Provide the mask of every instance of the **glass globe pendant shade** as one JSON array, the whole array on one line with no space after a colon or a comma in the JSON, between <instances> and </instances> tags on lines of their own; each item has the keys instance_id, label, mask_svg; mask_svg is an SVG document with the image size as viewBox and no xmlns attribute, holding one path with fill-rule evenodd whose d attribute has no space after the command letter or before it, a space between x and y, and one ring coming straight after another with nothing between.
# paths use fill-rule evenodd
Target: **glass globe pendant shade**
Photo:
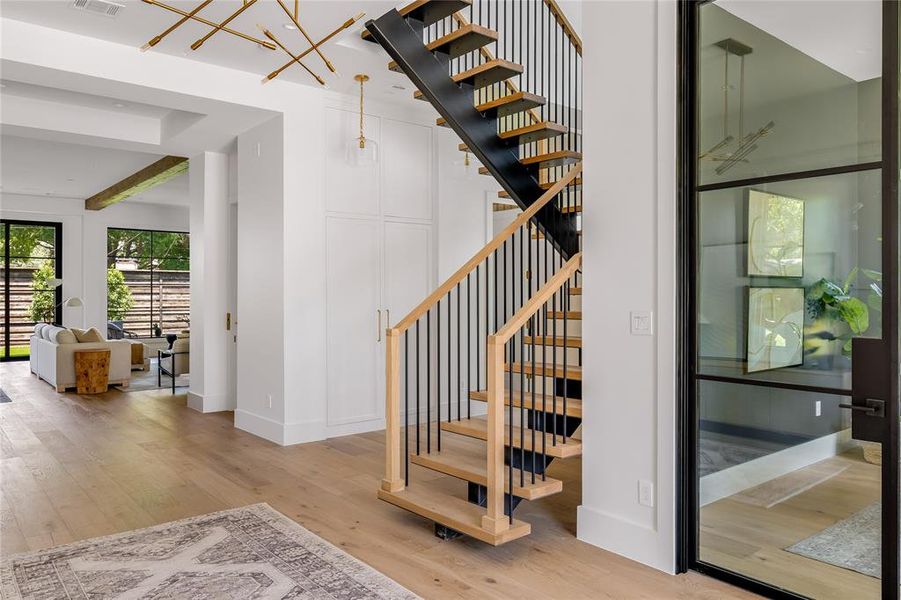
<instances>
[{"instance_id":1,"label":"glass globe pendant shade","mask_svg":"<svg viewBox=\"0 0 901 600\"><path fill-rule=\"evenodd\" d=\"M481 164L477 159L468 152L465 152L462 158L453 162L453 172L457 179L467 179L475 176L479 174L478 171Z\"/></svg>"},{"instance_id":2,"label":"glass globe pendant shade","mask_svg":"<svg viewBox=\"0 0 901 600\"><path fill-rule=\"evenodd\" d=\"M353 137L347 144L345 160L350 166L359 167L374 166L378 161L378 145L374 140L363 137Z\"/></svg>"}]
</instances>

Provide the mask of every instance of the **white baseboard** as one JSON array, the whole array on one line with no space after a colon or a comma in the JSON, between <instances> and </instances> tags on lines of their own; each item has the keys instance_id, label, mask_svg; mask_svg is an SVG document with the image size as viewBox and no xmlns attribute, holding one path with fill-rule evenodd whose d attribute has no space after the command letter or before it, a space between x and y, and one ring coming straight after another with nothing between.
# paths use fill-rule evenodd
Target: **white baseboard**
<instances>
[{"instance_id":1,"label":"white baseboard","mask_svg":"<svg viewBox=\"0 0 901 600\"><path fill-rule=\"evenodd\" d=\"M850 428L839 432L818 438L702 477L700 481L699 504L703 506L761 484L841 453L856 445L851 438Z\"/></svg>"},{"instance_id":2,"label":"white baseboard","mask_svg":"<svg viewBox=\"0 0 901 600\"><path fill-rule=\"evenodd\" d=\"M189 391L187 395L187 406L196 411L203 413L208 413L235 410L231 404L227 394L215 395L202 395Z\"/></svg>"},{"instance_id":3,"label":"white baseboard","mask_svg":"<svg viewBox=\"0 0 901 600\"><path fill-rule=\"evenodd\" d=\"M580 505L577 510L577 539L667 573L675 574L675 566L672 562L673 551L659 552L661 534L654 528L619 517L585 505Z\"/></svg>"},{"instance_id":4,"label":"white baseboard","mask_svg":"<svg viewBox=\"0 0 901 600\"><path fill-rule=\"evenodd\" d=\"M280 445L284 445L284 438L285 432L283 423L240 409L235 410L234 426L239 429L246 431L252 434Z\"/></svg>"}]
</instances>

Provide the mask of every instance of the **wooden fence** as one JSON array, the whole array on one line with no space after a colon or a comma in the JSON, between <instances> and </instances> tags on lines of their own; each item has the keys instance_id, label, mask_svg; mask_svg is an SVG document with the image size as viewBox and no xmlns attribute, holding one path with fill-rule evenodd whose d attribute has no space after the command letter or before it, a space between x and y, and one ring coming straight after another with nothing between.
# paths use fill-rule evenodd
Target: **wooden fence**
<instances>
[{"instance_id":1,"label":"wooden fence","mask_svg":"<svg viewBox=\"0 0 901 600\"><path fill-rule=\"evenodd\" d=\"M125 315L123 327L141 337L151 337L153 324L159 323L164 334L178 332L189 327L190 294L189 271L154 271L152 281L150 270L123 271L126 284L131 290L135 302L133 308ZM34 293L32 286L33 269L10 269L10 328L11 346L27 346L35 324L29 313ZM0 301L0 328L5 321L5 304Z\"/></svg>"}]
</instances>

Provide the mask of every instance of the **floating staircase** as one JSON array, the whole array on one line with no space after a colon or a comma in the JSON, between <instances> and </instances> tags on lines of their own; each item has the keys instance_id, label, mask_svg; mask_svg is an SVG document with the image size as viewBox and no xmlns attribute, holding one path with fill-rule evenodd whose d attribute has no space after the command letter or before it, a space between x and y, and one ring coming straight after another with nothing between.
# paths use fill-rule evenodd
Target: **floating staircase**
<instances>
[{"instance_id":1,"label":"floating staircase","mask_svg":"<svg viewBox=\"0 0 901 600\"><path fill-rule=\"evenodd\" d=\"M451 128L461 138L460 151L474 154L482 165L478 172L494 177L502 189L498 197L516 206L513 221L407 316L388 327L386 366L386 473L378 498L434 521L437 535L448 538L466 535L497 546L530 534L530 526L512 516L521 500L537 501L560 492L565 482L547 475L552 461L581 457L582 443L577 433L582 420L581 255L582 170L581 165L581 43L554 0L418 0L367 23L363 38L381 45L390 57L387 69L404 73L417 88L413 98L429 102L440 115L437 125ZM466 498L446 493L449 486L435 484L435 474L465 482Z\"/></svg>"}]
</instances>

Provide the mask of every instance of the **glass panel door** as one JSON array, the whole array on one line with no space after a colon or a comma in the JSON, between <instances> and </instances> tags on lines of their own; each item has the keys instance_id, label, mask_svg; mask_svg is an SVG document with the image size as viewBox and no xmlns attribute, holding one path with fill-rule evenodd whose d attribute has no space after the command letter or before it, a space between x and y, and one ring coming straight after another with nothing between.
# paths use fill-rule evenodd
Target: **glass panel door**
<instances>
[{"instance_id":1,"label":"glass panel door","mask_svg":"<svg viewBox=\"0 0 901 600\"><path fill-rule=\"evenodd\" d=\"M2 312L2 344L0 348L0 360L28 359L30 350L29 343L36 322L60 323L61 319L62 287L49 280L61 278L61 262L59 254L61 224L12 221L2 221L3 240L2 271L2 281L4 292Z\"/></svg>"},{"instance_id":2,"label":"glass panel door","mask_svg":"<svg viewBox=\"0 0 901 600\"><path fill-rule=\"evenodd\" d=\"M885 288L896 280L898 254L886 254L886 240L897 240L896 216L896 188L887 197L886 178L897 181L897 165L887 165L886 142L897 142L897 130L883 140L884 85L897 92L897 76L883 81L883 2L874 1L755 2L723 0L696 5L694 121L697 152L691 201L692 286L690 402L692 440L693 566L772 593L819 598L874 598L883 596L883 574L894 572L892 597L897 597L897 567L886 569L884 556L897 556L897 489L887 494L882 482L897 484L897 464L883 465L890 419L897 425L897 386L890 390L890 344L897 344L897 296ZM887 514L895 520L893 529L884 527Z\"/></svg>"}]
</instances>

